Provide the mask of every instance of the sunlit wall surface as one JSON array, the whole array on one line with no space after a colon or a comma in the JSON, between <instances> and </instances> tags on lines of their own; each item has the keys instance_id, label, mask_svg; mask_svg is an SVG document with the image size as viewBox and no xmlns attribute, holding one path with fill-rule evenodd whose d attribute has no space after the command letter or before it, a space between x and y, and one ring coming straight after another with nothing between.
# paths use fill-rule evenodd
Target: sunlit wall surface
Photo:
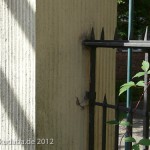
<instances>
[{"instance_id":1,"label":"sunlit wall surface","mask_svg":"<svg viewBox=\"0 0 150 150\"><path fill-rule=\"evenodd\" d=\"M27 142L26 140L30 141L30 139L35 140L35 0L0 0L0 143L0 150L34 150L36 145L28 143L26 146L23 142Z\"/></svg>"}]
</instances>

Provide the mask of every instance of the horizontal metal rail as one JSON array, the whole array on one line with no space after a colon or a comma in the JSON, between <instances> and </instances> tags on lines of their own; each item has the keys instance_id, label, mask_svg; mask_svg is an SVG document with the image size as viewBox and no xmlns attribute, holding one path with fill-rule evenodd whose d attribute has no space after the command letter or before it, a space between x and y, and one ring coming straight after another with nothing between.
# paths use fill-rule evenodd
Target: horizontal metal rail
<instances>
[{"instance_id":1,"label":"horizontal metal rail","mask_svg":"<svg viewBox=\"0 0 150 150\"><path fill-rule=\"evenodd\" d=\"M98 47L113 48L150 48L150 41L136 40L85 40L81 43L85 46L90 47Z\"/></svg>"},{"instance_id":2,"label":"horizontal metal rail","mask_svg":"<svg viewBox=\"0 0 150 150\"><path fill-rule=\"evenodd\" d=\"M95 102L95 105L98 106L106 107L112 109L116 109L114 110L118 109L120 111L125 112L128 113L126 112L131 112L131 109L124 106L117 105L113 105L106 103L102 102L102 103L99 102ZM145 116L146 112L143 110L138 109L134 112L133 108L132 111L133 112L136 114L143 116ZM149 117L150 116L150 112L148 112Z\"/></svg>"}]
</instances>

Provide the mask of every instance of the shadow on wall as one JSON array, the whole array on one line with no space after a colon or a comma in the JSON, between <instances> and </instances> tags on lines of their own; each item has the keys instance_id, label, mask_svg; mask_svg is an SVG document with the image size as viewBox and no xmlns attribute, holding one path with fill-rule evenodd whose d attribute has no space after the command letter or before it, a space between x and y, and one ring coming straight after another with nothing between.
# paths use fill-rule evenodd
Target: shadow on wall
<instances>
[{"instance_id":1,"label":"shadow on wall","mask_svg":"<svg viewBox=\"0 0 150 150\"><path fill-rule=\"evenodd\" d=\"M0 96L1 100L1 103L5 111L5 113L10 121L11 121L11 126L12 124L14 128L17 135L19 139L26 140L28 140L30 138L35 137L34 129L30 123L24 112L24 111L21 106L18 102L18 101L13 89L10 86L10 85L7 80L4 73L0 69L0 82L2 89L1 87L1 92ZM28 136L31 135L31 137ZM11 112L11 116L10 114ZM6 94L7 93L9 94ZM12 97L9 97L10 96ZM17 108L19 109L16 109Z\"/></svg>"},{"instance_id":2,"label":"shadow on wall","mask_svg":"<svg viewBox=\"0 0 150 150\"><path fill-rule=\"evenodd\" d=\"M34 19L35 13L33 9L29 3L30 2L27 2L31 0L3 0L7 6L7 7L10 11L12 16L13 16L20 26L23 32L26 36L26 38L28 41L32 46L35 51L35 45L34 41L36 40L31 39L34 37L32 37L30 32L28 31L33 31L31 32L35 33L35 21ZM32 1L33 3L33 0Z\"/></svg>"}]
</instances>

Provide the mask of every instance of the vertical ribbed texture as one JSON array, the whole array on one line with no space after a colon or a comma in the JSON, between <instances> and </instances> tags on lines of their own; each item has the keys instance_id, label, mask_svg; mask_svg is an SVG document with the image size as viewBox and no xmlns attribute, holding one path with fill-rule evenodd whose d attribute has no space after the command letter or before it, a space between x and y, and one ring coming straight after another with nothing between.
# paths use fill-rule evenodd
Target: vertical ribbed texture
<instances>
[{"instance_id":1,"label":"vertical ribbed texture","mask_svg":"<svg viewBox=\"0 0 150 150\"><path fill-rule=\"evenodd\" d=\"M0 140L6 143L6 142L10 141L14 142L22 140L35 140L35 4L35 0L0 0ZM35 144L24 145L0 145L0 150L35 150Z\"/></svg>"},{"instance_id":2,"label":"vertical ribbed texture","mask_svg":"<svg viewBox=\"0 0 150 150\"><path fill-rule=\"evenodd\" d=\"M106 95L108 104L115 104L115 65L116 53L115 49L110 49L102 48L97 50L97 65L96 84L97 100L95 101L102 102L103 102L104 98L105 93ZM116 25L117 9L117 5L116 1L112 0L104 0L106 1L101 1L101 3L100 7L101 13L98 15L100 19L100 22L98 22L99 26L102 29L104 27L105 40L109 40L114 38L114 34ZM102 140L101 138L102 134L102 108L100 107L96 107L95 118L95 150L101 150ZM114 140L115 136L113 127L109 125L107 125L107 131L106 140L107 138L106 149L108 150L112 150L114 147ZM108 109L107 114L107 121L115 119L114 118L115 112L110 109ZM97 34L97 38L101 37Z\"/></svg>"},{"instance_id":3,"label":"vertical ribbed texture","mask_svg":"<svg viewBox=\"0 0 150 150\"><path fill-rule=\"evenodd\" d=\"M81 44L82 39L90 33L92 25L94 26L96 33L96 37L99 38L102 27L104 27L106 39L112 39L113 37L116 21L116 0L65 0L37 0L37 13L36 18L37 28L37 41L36 45L37 49L36 60L36 81L37 85L36 90L37 105L36 109L37 113L36 115L37 125L37 138L54 138L54 145L38 145L37 150L43 149L46 150L88 150L88 106L86 106L84 110L81 110L79 106L76 105L76 98L77 96L81 102L83 100L84 94L89 88L89 51L84 49ZM102 49L97 51L97 77L96 86L98 95L97 96L97 101L101 101L106 92L109 103L114 103L115 91L115 50L106 49ZM101 120L100 107L98 112L96 111L95 133L96 137L95 146L95 150L99 150L101 146ZM107 150L112 150L113 142L113 131L108 127L107 138L111 137L110 141L107 145ZM108 119L112 117L112 113L108 113Z\"/></svg>"}]
</instances>

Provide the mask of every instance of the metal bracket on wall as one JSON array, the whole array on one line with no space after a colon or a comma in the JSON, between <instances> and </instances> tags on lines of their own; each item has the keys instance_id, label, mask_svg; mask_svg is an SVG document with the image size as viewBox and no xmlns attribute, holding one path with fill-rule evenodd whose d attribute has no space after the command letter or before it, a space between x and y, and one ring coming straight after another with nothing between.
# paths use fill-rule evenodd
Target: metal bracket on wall
<instances>
[{"instance_id":1,"label":"metal bracket on wall","mask_svg":"<svg viewBox=\"0 0 150 150\"><path fill-rule=\"evenodd\" d=\"M89 92L85 92L85 96L84 96L83 100L79 100L78 96L77 98L76 96L76 104L81 107L82 110L83 108L84 110L85 106L89 105Z\"/></svg>"},{"instance_id":2,"label":"metal bracket on wall","mask_svg":"<svg viewBox=\"0 0 150 150\"><path fill-rule=\"evenodd\" d=\"M86 99L90 100L92 98L96 99L96 92L92 93L90 92L86 92L85 96L85 100Z\"/></svg>"}]
</instances>

